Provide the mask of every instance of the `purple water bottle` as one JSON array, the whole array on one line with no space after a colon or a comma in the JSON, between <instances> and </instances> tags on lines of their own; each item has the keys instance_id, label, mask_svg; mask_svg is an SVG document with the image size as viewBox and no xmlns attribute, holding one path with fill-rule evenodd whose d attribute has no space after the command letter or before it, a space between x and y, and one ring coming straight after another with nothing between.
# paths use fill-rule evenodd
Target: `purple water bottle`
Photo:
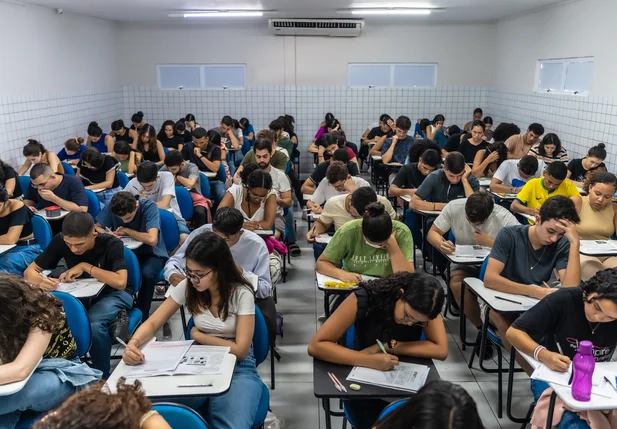
<instances>
[{"instance_id":1,"label":"purple water bottle","mask_svg":"<svg viewBox=\"0 0 617 429\"><path fill-rule=\"evenodd\" d=\"M574 358L572 363L573 369L572 395L575 400L583 402L587 402L590 401L592 386L592 378L595 367L595 360L593 356L593 344L589 341L580 341L578 351Z\"/></svg>"}]
</instances>

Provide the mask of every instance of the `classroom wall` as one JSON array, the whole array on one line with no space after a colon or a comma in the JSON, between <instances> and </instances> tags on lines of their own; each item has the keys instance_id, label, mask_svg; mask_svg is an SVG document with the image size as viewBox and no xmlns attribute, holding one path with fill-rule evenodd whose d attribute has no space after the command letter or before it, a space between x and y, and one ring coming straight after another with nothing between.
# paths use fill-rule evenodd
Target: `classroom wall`
<instances>
[{"instance_id":1,"label":"classroom wall","mask_svg":"<svg viewBox=\"0 0 617 429\"><path fill-rule=\"evenodd\" d=\"M58 150L65 140L78 134L84 136L87 125L91 120L99 120L103 129L107 130L112 120L121 115L123 102L115 57L115 24L108 21L83 17L66 13L59 15L50 9L34 6L25 6L0 2L0 14L2 21L0 28L0 58L4 59L0 70L0 157L14 166L21 166L22 158L21 150L28 138L36 138L49 149Z\"/></svg>"}]
</instances>

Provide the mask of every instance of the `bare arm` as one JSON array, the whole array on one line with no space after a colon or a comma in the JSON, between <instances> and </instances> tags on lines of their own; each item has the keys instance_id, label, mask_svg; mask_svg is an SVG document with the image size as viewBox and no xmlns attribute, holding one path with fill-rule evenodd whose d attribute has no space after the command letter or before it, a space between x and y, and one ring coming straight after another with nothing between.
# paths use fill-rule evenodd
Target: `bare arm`
<instances>
[{"instance_id":1,"label":"bare arm","mask_svg":"<svg viewBox=\"0 0 617 429\"><path fill-rule=\"evenodd\" d=\"M523 187L519 187L515 188L510 186L504 185L502 181L501 180L494 177L493 177L490 184L489 188L492 192L499 193L511 193L515 194L519 192L522 188Z\"/></svg>"},{"instance_id":2,"label":"bare arm","mask_svg":"<svg viewBox=\"0 0 617 429\"><path fill-rule=\"evenodd\" d=\"M153 247L157 245L159 232L158 228L151 228L146 232L141 232L128 228L124 227L120 227L116 232L122 235L127 235L137 241L141 242L145 244Z\"/></svg>"},{"instance_id":3,"label":"bare arm","mask_svg":"<svg viewBox=\"0 0 617 429\"><path fill-rule=\"evenodd\" d=\"M512 212L525 214L533 216L537 216L539 212L537 209L533 209L529 208L521 203L519 200L515 199L512 203L511 206L511 210Z\"/></svg>"},{"instance_id":4,"label":"bare arm","mask_svg":"<svg viewBox=\"0 0 617 429\"><path fill-rule=\"evenodd\" d=\"M382 155L382 162L386 164L390 162L393 156L394 149L398 141L398 140L397 136L393 136L391 144L387 151Z\"/></svg>"},{"instance_id":5,"label":"bare arm","mask_svg":"<svg viewBox=\"0 0 617 429\"><path fill-rule=\"evenodd\" d=\"M281 196L277 199L277 203L279 207L280 206L284 208L288 208L291 207L292 203L292 194L291 190L285 192L281 192Z\"/></svg>"},{"instance_id":6,"label":"bare arm","mask_svg":"<svg viewBox=\"0 0 617 429\"><path fill-rule=\"evenodd\" d=\"M236 356L239 361L245 360L251 345L254 329L254 323L255 319L254 315L238 315L236 318L236 336L235 341L227 340L202 333L196 326L190 331L191 339L194 339L198 344L205 345L230 347L230 352Z\"/></svg>"},{"instance_id":7,"label":"bare arm","mask_svg":"<svg viewBox=\"0 0 617 429\"><path fill-rule=\"evenodd\" d=\"M134 174L138 165L141 163L141 156L138 152L132 151L131 152L129 156L128 174Z\"/></svg>"},{"instance_id":8,"label":"bare arm","mask_svg":"<svg viewBox=\"0 0 617 429\"><path fill-rule=\"evenodd\" d=\"M388 240L385 247L386 250L390 256L391 264L393 273L406 271L407 272L414 272L415 267L413 261L408 261L401 250L399 245L396 239L395 234L392 234Z\"/></svg>"},{"instance_id":9,"label":"bare arm","mask_svg":"<svg viewBox=\"0 0 617 429\"><path fill-rule=\"evenodd\" d=\"M313 226L307 233L306 238L309 243L315 243L315 238L326 232L330 228L331 224L324 224L322 220L318 219L313 225Z\"/></svg>"},{"instance_id":10,"label":"bare arm","mask_svg":"<svg viewBox=\"0 0 617 429\"><path fill-rule=\"evenodd\" d=\"M445 240L443 236L446 232L442 231L433 224L430 229L427 236L427 241L434 247L438 249L442 252L447 254L451 254L455 252L455 246L450 240Z\"/></svg>"},{"instance_id":11,"label":"bare arm","mask_svg":"<svg viewBox=\"0 0 617 429\"><path fill-rule=\"evenodd\" d=\"M361 275L356 273L351 273L341 269L337 267L330 261L322 253L316 262L315 269L318 272L327 276L335 278L344 281L359 283L362 279Z\"/></svg>"},{"instance_id":12,"label":"bare arm","mask_svg":"<svg viewBox=\"0 0 617 429\"><path fill-rule=\"evenodd\" d=\"M155 163L157 166L161 166L164 165L165 153L163 146L161 142L157 140L156 146L157 152L159 159L159 161Z\"/></svg>"},{"instance_id":13,"label":"bare arm","mask_svg":"<svg viewBox=\"0 0 617 429\"><path fill-rule=\"evenodd\" d=\"M51 167L55 174L56 173L57 173L60 168L60 161L56 154L52 152L47 152L47 158L49 166Z\"/></svg>"},{"instance_id":14,"label":"bare arm","mask_svg":"<svg viewBox=\"0 0 617 429\"><path fill-rule=\"evenodd\" d=\"M519 351L533 357L534 351L539 344L534 341L526 332L512 327L510 327L506 333L507 340ZM538 359L552 370L561 372L565 372L570 367L570 359L566 356L552 352L545 348L538 353Z\"/></svg>"},{"instance_id":15,"label":"bare arm","mask_svg":"<svg viewBox=\"0 0 617 429\"><path fill-rule=\"evenodd\" d=\"M447 203L436 203L428 202L423 200L416 194L414 194L411 199L409 204L410 208L418 210L433 211L440 211L444 209Z\"/></svg>"},{"instance_id":16,"label":"bare arm","mask_svg":"<svg viewBox=\"0 0 617 429\"><path fill-rule=\"evenodd\" d=\"M51 333L43 331L38 328L31 328L24 344L14 361L6 364L0 365L0 385L5 385L11 383L25 380L34 370L38 364L50 342L51 338Z\"/></svg>"},{"instance_id":17,"label":"bare arm","mask_svg":"<svg viewBox=\"0 0 617 429\"><path fill-rule=\"evenodd\" d=\"M415 357L445 360L448 355L448 342L444 324L440 314L434 319L429 321L424 325L423 330L426 339L421 341L399 342L393 348L387 343L383 343L389 353L399 356L415 356Z\"/></svg>"},{"instance_id":18,"label":"bare arm","mask_svg":"<svg viewBox=\"0 0 617 429\"><path fill-rule=\"evenodd\" d=\"M19 169L17 173L19 176L23 176L30 167L31 165L31 163L27 158Z\"/></svg>"},{"instance_id":19,"label":"bare arm","mask_svg":"<svg viewBox=\"0 0 617 429\"><path fill-rule=\"evenodd\" d=\"M219 160L211 161L209 160L201 154L199 156L199 160L211 171L217 173L219 170L221 161Z\"/></svg>"},{"instance_id":20,"label":"bare arm","mask_svg":"<svg viewBox=\"0 0 617 429\"><path fill-rule=\"evenodd\" d=\"M15 189L16 183L16 179L14 178L10 178L12 179L7 179L4 184L6 190L9 195L9 197L12 197ZM25 190L22 190L22 193L25 193Z\"/></svg>"},{"instance_id":21,"label":"bare arm","mask_svg":"<svg viewBox=\"0 0 617 429\"><path fill-rule=\"evenodd\" d=\"M105 143L107 150L108 153L112 153L114 147L115 141L113 137L109 135L107 135L105 139Z\"/></svg>"},{"instance_id":22,"label":"bare arm","mask_svg":"<svg viewBox=\"0 0 617 429\"><path fill-rule=\"evenodd\" d=\"M312 195L315 191L316 187L311 178L310 177L306 179L301 188L301 190L303 194Z\"/></svg>"},{"instance_id":23,"label":"bare arm","mask_svg":"<svg viewBox=\"0 0 617 429\"><path fill-rule=\"evenodd\" d=\"M167 210L170 208L170 204L172 199L172 195L167 194L169 195L163 195L161 199L156 203L157 207L163 209Z\"/></svg>"},{"instance_id":24,"label":"bare arm","mask_svg":"<svg viewBox=\"0 0 617 429\"><path fill-rule=\"evenodd\" d=\"M264 219L256 222L263 230L270 230L273 228L275 220L277 207L276 200L276 195L272 194L267 199L265 204L264 215Z\"/></svg>"},{"instance_id":25,"label":"bare arm","mask_svg":"<svg viewBox=\"0 0 617 429\"><path fill-rule=\"evenodd\" d=\"M414 189L401 188L395 184L391 184L389 189L388 190L388 195L391 197L398 197L402 196L407 195L413 196L416 191L415 187Z\"/></svg>"},{"instance_id":26,"label":"bare arm","mask_svg":"<svg viewBox=\"0 0 617 429\"><path fill-rule=\"evenodd\" d=\"M178 175L174 177L176 178L175 179L188 189L193 189L195 186L197 182L198 178L186 178L182 176Z\"/></svg>"},{"instance_id":27,"label":"bare arm","mask_svg":"<svg viewBox=\"0 0 617 429\"><path fill-rule=\"evenodd\" d=\"M19 239L23 229L23 225L17 225L9 228L6 234L0 236L0 245L13 244L17 243Z\"/></svg>"},{"instance_id":28,"label":"bare arm","mask_svg":"<svg viewBox=\"0 0 617 429\"><path fill-rule=\"evenodd\" d=\"M375 144L371 149L369 153L371 155L380 156L381 154L381 149L384 143L388 136L387 134L378 139Z\"/></svg>"},{"instance_id":29,"label":"bare arm","mask_svg":"<svg viewBox=\"0 0 617 429\"><path fill-rule=\"evenodd\" d=\"M505 264L493 258L489 258L484 280L485 287L502 292L526 296L534 298L541 299L549 293L555 290L533 285L528 285L517 283L506 278L501 275Z\"/></svg>"}]
</instances>

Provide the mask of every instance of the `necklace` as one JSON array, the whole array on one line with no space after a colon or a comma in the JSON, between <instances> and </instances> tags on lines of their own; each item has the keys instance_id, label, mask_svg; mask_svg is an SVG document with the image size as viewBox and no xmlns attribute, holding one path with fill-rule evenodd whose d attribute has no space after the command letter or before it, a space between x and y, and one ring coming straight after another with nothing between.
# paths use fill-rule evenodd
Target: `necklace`
<instances>
[{"instance_id":1,"label":"necklace","mask_svg":"<svg viewBox=\"0 0 617 429\"><path fill-rule=\"evenodd\" d=\"M530 270L533 270L540 262L546 250L546 248L549 246L545 246L543 251L539 259L536 263L536 264L530 267Z\"/></svg>"},{"instance_id":2,"label":"necklace","mask_svg":"<svg viewBox=\"0 0 617 429\"><path fill-rule=\"evenodd\" d=\"M590 327L592 334L593 335L595 334L595 330L597 330L598 326L599 328L600 322L596 323L596 326L594 327L593 328L591 324L588 320L588 323Z\"/></svg>"}]
</instances>

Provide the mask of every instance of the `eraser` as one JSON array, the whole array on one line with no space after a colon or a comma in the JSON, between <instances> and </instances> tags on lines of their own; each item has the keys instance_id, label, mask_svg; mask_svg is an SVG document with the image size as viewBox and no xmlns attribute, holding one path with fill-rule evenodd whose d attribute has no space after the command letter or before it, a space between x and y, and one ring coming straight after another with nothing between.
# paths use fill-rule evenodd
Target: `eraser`
<instances>
[{"instance_id":1,"label":"eraser","mask_svg":"<svg viewBox=\"0 0 617 429\"><path fill-rule=\"evenodd\" d=\"M357 384L351 384L349 385L350 389L351 389L355 391L359 391L361 388L361 386Z\"/></svg>"}]
</instances>

